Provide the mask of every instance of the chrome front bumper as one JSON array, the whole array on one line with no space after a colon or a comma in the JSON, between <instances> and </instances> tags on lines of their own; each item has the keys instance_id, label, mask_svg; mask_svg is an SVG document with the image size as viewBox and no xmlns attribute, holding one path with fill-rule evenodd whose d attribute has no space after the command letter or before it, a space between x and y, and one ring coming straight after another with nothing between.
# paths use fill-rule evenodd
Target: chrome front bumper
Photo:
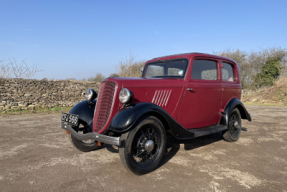
<instances>
[{"instance_id":1,"label":"chrome front bumper","mask_svg":"<svg viewBox=\"0 0 287 192\"><path fill-rule=\"evenodd\" d=\"M113 137L92 132L84 134L80 134L78 133L69 125L62 123L61 126L64 129L68 131L77 139L82 141L84 140L88 140L90 139L102 142L103 143L113 145L120 146L121 142L120 141L120 137Z\"/></svg>"}]
</instances>

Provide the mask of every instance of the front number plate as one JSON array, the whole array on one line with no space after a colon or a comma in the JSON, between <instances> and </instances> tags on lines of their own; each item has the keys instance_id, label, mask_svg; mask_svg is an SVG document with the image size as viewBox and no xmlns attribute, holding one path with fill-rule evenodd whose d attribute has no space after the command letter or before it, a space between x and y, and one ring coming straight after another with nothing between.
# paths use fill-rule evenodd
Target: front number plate
<instances>
[{"instance_id":1,"label":"front number plate","mask_svg":"<svg viewBox=\"0 0 287 192\"><path fill-rule=\"evenodd\" d=\"M69 125L78 126L79 116L77 115L65 113L62 113L62 119L61 117L62 122L65 122L69 124Z\"/></svg>"}]
</instances>

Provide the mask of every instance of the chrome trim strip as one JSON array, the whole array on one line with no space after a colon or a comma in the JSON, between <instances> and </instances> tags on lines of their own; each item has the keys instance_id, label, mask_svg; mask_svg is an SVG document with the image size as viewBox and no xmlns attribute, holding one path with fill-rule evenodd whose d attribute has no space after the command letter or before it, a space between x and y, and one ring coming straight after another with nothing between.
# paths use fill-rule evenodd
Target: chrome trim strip
<instances>
[{"instance_id":1,"label":"chrome trim strip","mask_svg":"<svg viewBox=\"0 0 287 192\"><path fill-rule=\"evenodd\" d=\"M161 100L159 104L159 106L161 106L166 98L166 94L167 90L163 90L163 94Z\"/></svg>"},{"instance_id":2,"label":"chrome trim strip","mask_svg":"<svg viewBox=\"0 0 287 192\"><path fill-rule=\"evenodd\" d=\"M157 100L157 104L159 107L163 96L163 90L160 90L160 95L158 101Z\"/></svg>"},{"instance_id":3,"label":"chrome trim strip","mask_svg":"<svg viewBox=\"0 0 287 192\"><path fill-rule=\"evenodd\" d=\"M158 90L156 90L154 96L152 100L152 103L155 103L156 97Z\"/></svg>"},{"instance_id":4,"label":"chrome trim strip","mask_svg":"<svg viewBox=\"0 0 287 192\"><path fill-rule=\"evenodd\" d=\"M173 90L170 90L168 95L164 106L167 107L168 102L170 98L172 91Z\"/></svg>"}]
</instances>

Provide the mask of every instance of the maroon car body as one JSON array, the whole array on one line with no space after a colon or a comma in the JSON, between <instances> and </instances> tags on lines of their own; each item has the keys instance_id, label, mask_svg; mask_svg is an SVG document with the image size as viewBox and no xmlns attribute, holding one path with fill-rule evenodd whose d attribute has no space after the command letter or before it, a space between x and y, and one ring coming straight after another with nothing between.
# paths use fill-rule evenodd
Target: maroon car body
<instances>
[{"instance_id":1,"label":"maroon car body","mask_svg":"<svg viewBox=\"0 0 287 192\"><path fill-rule=\"evenodd\" d=\"M240 101L241 95L240 71L237 63L231 59L202 53L188 53L155 58L146 62L141 78L132 78L110 77L102 82L97 100L94 101L95 93L89 101L83 101L78 104L70 111L71 119L76 118L77 123L73 124L69 123L69 114L63 114L61 127L69 131L74 145L82 151L89 151L98 147L99 142L120 146L120 155L125 167L136 174L144 174L154 169L162 157L165 144L165 134L169 134L178 139L188 139L221 131L225 140L230 141L236 141L239 137L241 129L241 118L251 121L251 116ZM136 160L137 155L147 159L143 162ZM128 98L127 102L120 102L121 93L124 98ZM143 128L146 123L148 127L154 127L152 134L149 128ZM130 142L131 150L126 150L127 142ZM85 143L84 140L93 140L94 143ZM138 147L136 151L132 152L132 147ZM84 134L80 134L80 129L84 130ZM92 95L92 90L86 94ZM162 138L160 142L155 138ZM139 132L144 132L141 136Z\"/></svg>"}]
</instances>

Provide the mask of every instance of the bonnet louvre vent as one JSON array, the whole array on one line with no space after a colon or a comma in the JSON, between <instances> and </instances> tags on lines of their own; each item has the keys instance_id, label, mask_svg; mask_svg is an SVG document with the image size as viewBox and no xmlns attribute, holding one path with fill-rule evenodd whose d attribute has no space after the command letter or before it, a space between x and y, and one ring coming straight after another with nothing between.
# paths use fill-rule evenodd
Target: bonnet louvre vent
<instances>
[{"instance_id":1,"label":"bonnet louvre vent","mask_svg":"<svg viewBox=\"0 0 287 192\"><path fill-rule=\"evenodd\" d=\"M163 108L168 106L168 103L172 93L172 90L156 90L152 100L152 104L153 103L161 107L163 107Z\"/></svg>"}]
</instances>

